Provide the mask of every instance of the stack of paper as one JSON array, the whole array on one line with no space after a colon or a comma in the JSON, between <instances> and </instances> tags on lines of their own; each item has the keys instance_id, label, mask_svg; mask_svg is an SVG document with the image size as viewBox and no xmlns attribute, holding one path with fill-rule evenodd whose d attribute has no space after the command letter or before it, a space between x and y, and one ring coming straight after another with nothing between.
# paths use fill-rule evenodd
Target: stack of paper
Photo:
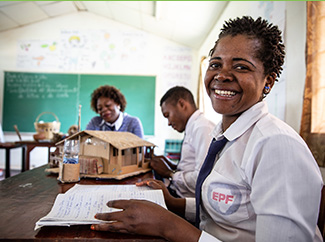
<instances>
[{"instance_id":1,"label":"stack of paper","mask_svg":"<svg viewBox=\"0 0 325 242\"><path fill-rule=\"evenodd\" d=\"M94 218L96 213L103 213L107 212L118 211L118 209L109 208L106 204L109 200L130 199L141 199L150 201L160 205L165 208L166 208L163 195L162 190L153 190L147 187L138 187L134 185L81 185L77 184L64 194L59 194L56 198L55 202L49 214L42 218L36 223L35 230L43 226L65 226L87 224L97 224L103 222Z\"/></svg>"}]
</instances>

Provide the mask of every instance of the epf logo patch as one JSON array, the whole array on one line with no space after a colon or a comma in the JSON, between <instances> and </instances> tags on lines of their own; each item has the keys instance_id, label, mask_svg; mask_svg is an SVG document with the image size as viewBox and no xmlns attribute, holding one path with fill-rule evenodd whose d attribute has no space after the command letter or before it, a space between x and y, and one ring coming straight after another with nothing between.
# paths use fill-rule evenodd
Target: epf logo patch
<instances>
[{"instance_id":1,"label":"epf logo patch","mask_svg":"<svg viewBox=\"0 0 325 242\"><path fill-rule=\"evenodd\" d=\"M219 213L223 215L230 215L234 213L239 209L242 199L242 195L240 191L236 186L228 184L220 183L211 183L208 189L208 200L213 209L217 211Z\"/></svg>"}]
</instances>

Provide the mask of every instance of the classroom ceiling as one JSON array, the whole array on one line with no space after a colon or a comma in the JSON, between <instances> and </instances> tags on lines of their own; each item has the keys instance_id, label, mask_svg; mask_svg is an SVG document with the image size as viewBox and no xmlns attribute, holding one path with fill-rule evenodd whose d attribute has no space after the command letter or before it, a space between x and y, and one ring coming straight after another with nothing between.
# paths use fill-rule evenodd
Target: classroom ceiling
<instances>
[{"instance_id":1,"label":"classroom ceiling","mask_svg":"<svg viewBox=\"0 0 325 242\"><path fill-rule=\"evenodd\" d=\"M196 49L199 48L215 24L225 8L228 2L226 1L0 1L0 32L24 26L55 17L80 11L87 11L107 18L139 29Z\"/></svg>"}]
</instances>

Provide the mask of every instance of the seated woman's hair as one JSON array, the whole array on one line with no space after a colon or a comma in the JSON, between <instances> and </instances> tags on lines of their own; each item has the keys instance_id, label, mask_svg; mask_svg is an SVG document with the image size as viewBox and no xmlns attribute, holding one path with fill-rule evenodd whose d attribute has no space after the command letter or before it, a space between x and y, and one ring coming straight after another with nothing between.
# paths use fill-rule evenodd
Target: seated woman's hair
<instances>
[{"instance_id":1,"label":"seated woman's hair","mask_svg":"<svg viewBox=\"0 0 325 242\"><path fill-rule=\"evenodd\" d=\"M127 103L125 98L123 94L120 91L120 90L113 86L107 85L103 85L105 86L101 86L94 90L92 94L91 95L91 107L96 113L98 112L97 107L97 100L101 97L105 97L110 99L120 106L120 111L123 112L124 112Z\"/></svg>"}]
</instances>

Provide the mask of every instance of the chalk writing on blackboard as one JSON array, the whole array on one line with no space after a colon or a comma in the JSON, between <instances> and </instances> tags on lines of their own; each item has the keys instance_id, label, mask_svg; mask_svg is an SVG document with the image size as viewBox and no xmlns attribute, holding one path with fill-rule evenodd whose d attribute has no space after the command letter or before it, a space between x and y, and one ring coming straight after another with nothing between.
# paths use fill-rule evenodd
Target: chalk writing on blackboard
<instances>
[{"instance_id":1,"label":"chalk writing on blackboard","mask_svg":"<svg viewBox=\"0 0 325 242\"><path fill-rule=\"evenodd\" d=\"M6 89L11 95L15 95L15 98L20 99L59 99L57 98L64 99L68 99L71 93L78 93L78 87L68 87L70 86L59 79L49 81L46 75L38 75L33 74L29 75L18 73L6 73Z\"/></svg>"}]
</instances>

